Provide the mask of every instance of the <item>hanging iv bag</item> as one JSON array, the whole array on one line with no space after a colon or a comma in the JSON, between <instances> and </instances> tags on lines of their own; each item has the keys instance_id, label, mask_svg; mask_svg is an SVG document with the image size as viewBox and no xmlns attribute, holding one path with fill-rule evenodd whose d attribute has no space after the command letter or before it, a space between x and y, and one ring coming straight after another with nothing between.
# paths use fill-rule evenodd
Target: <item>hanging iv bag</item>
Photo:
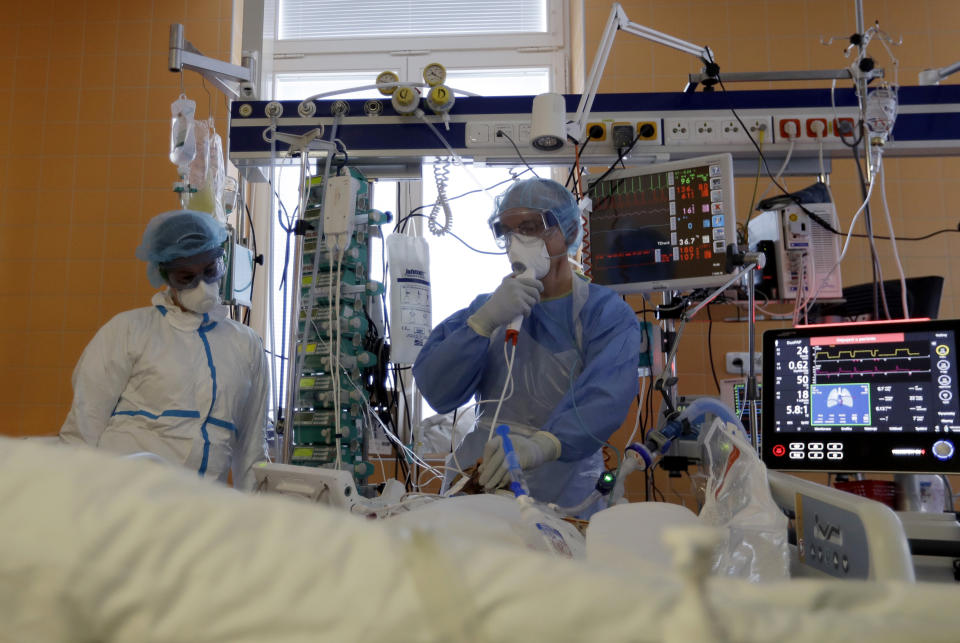
<instances>
[{"instance_id":1,"label":"hanging iv bag","mask_svg":"<svg viewBox=\"0 0 960 643\"><path fill-rule=\"evenodd\" d=\"M171 162L178 167L181 175L185 175L187 171L187 166L196 158L197 150L194 116L196 108L195 101L188 99L182 94L171 104L172 122L171 120L170 157Z\"/></svg>"}]
</instances>

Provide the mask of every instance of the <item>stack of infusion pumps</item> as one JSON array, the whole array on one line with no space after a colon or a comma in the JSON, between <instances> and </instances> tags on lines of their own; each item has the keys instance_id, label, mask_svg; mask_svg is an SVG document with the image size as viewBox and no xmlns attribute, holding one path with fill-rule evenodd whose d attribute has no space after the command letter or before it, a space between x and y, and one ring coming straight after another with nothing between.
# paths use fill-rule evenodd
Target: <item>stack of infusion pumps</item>
<instances>
[{"instance_id":1,"label":"stack of infusion pumps","mask_svg":"<svg viewBox=\"0 0 960 643\"><path fill-rule=\"evenodd\" d=\"M326 199L321 178L312 179L303 219L306 225L301 246L300 292L295 340L294 401L292 412L293 444L290 460L292 464L340 468L351 471L359 484L374 470L368 459L367 415L370 395L365 377L377 362L377 356L369 350L370 302L383 293L383 284L370 280L370 235L383 220L383 214L371 208L372 186L359 171L351 168L329 179ZM338 232L336 242L330 243L324 231L325 223L329 232L335 225Z\"/></svg>"}]
</instances>

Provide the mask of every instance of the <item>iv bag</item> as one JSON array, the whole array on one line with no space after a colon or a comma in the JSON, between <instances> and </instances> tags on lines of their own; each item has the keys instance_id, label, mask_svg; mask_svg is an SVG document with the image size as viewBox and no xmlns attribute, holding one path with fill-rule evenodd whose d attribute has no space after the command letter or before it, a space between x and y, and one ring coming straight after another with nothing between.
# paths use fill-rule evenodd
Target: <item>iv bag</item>
<instances>
[{"instance_id":1,"label":"iv bag","mask_svg":"<svg viewBox=\"0 0 960 643\"><path fill-rule=\"evenodd\" d=\"M187 176L190 185L197 189L191 194L187 207L193 210L210 213L223 224L228 220L223 205L222 193L225 180L225 170L221 139L215 130L213 118L206 121L193 121L197 152L196 157L189 165Z\"/></svg>"},{"instance_id":2,"label":"iv bag","mask_svg":"<svg viewBox=\"0 0 960 643\"><path fill-rule=\"evenodd\" d=\"M391 362L402 364L412 364L415 360L431 331L431 292L429 270L429 249L425 239L397 233L388 236L386 242L389 261L391 318Z\"/></svg>"},{"instance_id":3,"label":"iv bag","mask_svg":"<svg viewBox=\"0 0 960 643\"><path fill-rule=\"evenodd\" d=\"M871 90L867 96L865 111L865 121L870 132L885 139L893 130L897 114L898 96L895 88L881 87Z\"/></svg>"},{"instance_id":4,"label":"iv bag","mask_svg":"<svg viewBox=\"0 0 960 643\"><path fill-rule=\"evenodd\" d=\"M169 157L172 163L185 172L187 167L195 158L197 151L194 118L196 106L195 101L188 99L182 94L171 105L172 120L171 125L170 150Z\"/></svg>"}]
</instances>

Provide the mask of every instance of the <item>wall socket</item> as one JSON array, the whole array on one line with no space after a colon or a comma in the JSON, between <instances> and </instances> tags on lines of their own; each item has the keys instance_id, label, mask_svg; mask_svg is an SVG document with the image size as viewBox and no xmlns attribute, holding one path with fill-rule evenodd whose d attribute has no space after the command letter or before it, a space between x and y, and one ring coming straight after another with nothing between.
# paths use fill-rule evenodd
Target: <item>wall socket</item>
<instances>
[{"instance_id":1,"label":"wall socket","mask_svg":"<svg viewBox=\"0 0 960 643\"><path fill-rule=\"evenodd\" d=\"M748 374L749 353L745 352L727 352L725 361L727 373L731 374L742 375ZM754 368L756 373L762 372L762 353L757 351L754 355Z\"/></svg>"}]
</instances>

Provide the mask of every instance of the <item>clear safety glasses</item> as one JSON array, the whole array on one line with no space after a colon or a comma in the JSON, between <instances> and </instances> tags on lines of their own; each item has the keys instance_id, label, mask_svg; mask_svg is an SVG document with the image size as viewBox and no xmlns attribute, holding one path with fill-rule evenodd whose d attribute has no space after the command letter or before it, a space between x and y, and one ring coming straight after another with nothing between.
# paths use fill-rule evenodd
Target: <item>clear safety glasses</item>
<instances>
[{"instance_id":1,"label":"clear safety glasses","mask_svg":"<svg viewBox=\"0 0 960 643\"><path fill-rule=\"evenodd\" d=\"M509 245L509 236L514 235L521 235L529 237L545 237L559 224L554 214L549 210L542 210L526 208L509 208L491 220L490 225L496 242L499 247L504 248Z\"/></svg>"},{"instance_id":2,"label":"clear safety glasses","mask_svg":"<svg viewBox=\"0 0 960 643\"><path fill-rule=\"evenodd\" d=\"M225 264L222 254L212 260L200 261L193 260L193 263L186 263L181 260L162 265L161 272L171 286L178 290L187 290L195 287L202 281L211 284L220 280L225 273Z\"/></svg>"}]
</instances>

